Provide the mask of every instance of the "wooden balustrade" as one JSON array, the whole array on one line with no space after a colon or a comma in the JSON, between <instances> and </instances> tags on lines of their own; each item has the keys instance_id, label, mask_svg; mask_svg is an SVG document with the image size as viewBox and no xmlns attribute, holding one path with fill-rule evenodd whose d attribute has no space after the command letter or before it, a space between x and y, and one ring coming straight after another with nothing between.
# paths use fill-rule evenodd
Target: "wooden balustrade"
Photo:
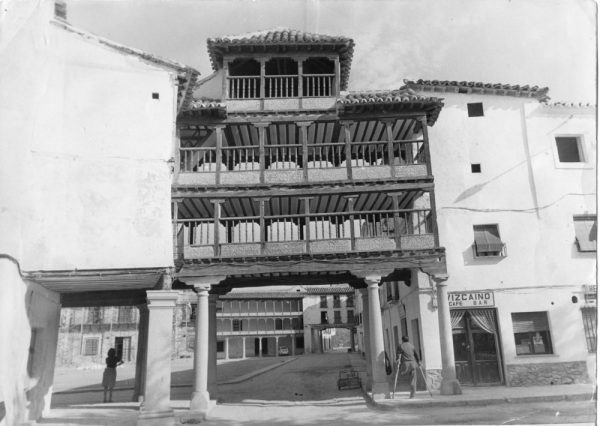
<instances>
[{"instance_id":1,"label":"wooden balustrade","mask_svg":"<svg viewBox=\"0 0 600 426\"><path fill-rule=\"evenodd\" d=\"M260 97L260 77L256 76L231 76L227 78L229 83L228 87L230 99L256 99Z\"/></svg>"},{"instance_id":2,"label":"wooden balustrade","mask_svg":"<svg viewBox=\"0 0 600 426\"><path fill-rule=\"evenodd\" d=\"M306 236L310 234L310 241L351 239L354 233L354 238L361 239L386 238L393 239L399 236L432 234L431 209L401 209L397 210L362 211L358 212L297 214L289 215L265 215L262 222L260 216L238 217L224 217L219 219L219 229L215 230L214 218L178 220L178 224L184 227L185 245L208 246L215 244L215 235L219 233L219 244L260 243L263 235L266 242L279 242L306 241ZM262 230L260 225L261 222L265 223Z\"/></svg>"},{"instance_id":3,"label":"wooden balustrade","mask_svg":"<svg viewBox=\"0 0 600 426\"><path fill-rule=\"evenodd\" d=\"M217 161L216 147L180 148L180 172L216 172L217 163L221 163L221 171L260 171L260 150L258 144L250 146L225 146L221 147L220 161ZM365 167L387 165L393 166L426 164L425 147L423 140L418 140L371 141L365 142L359 141L350 143L350 149L351 167ZM307 148L307 167L313 169L346 168L346 143L308 143ZM264 163L266 169L297 169L303 167L303 144L280 144L278 145L264 145Z\"/></svg>"},{"instance_id":4,"label":"wooden balustrade","mask_svg":"<svg viewBox=\"0 0 600 426\"><path fill-rule=\"evenodd\" d=\"M267 75L261 78L260 76L228 76L228 99L257 99L261 97L261 84L264 84L264 98L271 98L315 97L331 97L335 96L335 74L311 74L301 76L295 75ZM299 79L302 78L302 93L299 93L300 89Z\"/></svg>"},{"instance_id":5,"label":"wooden balustrade","mask_svg":"<svg viewBox=\"0 0 600 426\"><path fill-rule=\"evenodd\" d=\"M321 74L317 75L303 75L303 97L327 97L334 96L334 82L335 74Z\"/></svg>"}]
</instances>

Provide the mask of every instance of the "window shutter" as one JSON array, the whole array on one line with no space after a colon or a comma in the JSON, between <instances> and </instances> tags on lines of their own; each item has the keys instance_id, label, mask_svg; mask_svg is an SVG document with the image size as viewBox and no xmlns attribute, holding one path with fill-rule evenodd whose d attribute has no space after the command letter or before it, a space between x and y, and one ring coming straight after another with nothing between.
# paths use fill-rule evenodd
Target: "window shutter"
<instances>
[{"instance_id":1,"label":"window shutter","mask_svg":"<svg viewBox=\"0 0 600 426\"><path fill-rule=\"evenodd\" d=\"M526 313L512 313L513 329L513 333L519 333L543 331L548 331L549 329L546 312L530 312Z\"/></svg>"},{"instance_id":2,"label":"window shutter","mask_svg":"<svg viewBox=\"0 0 600 426\"><path fill-rule=\"evenodd\" d=\"M474 227L475 244L478 253L500 252L503 250L504 244L501 240L496 225L478 225Z\"/></svg>"}]
</instances>

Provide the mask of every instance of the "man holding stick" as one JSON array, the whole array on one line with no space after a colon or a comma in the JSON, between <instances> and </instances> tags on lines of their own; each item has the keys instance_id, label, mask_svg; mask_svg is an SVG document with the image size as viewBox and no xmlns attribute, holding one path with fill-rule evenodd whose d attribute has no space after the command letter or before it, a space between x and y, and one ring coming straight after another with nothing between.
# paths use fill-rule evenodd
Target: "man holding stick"
<instances>
[{"instance_id":1,"label":"man holding stick","mask_svg":"<svg viewBox=\"0 0 600 426\"><path fill-rule=\"evenodd\" d=\"M417 368L420 368L420 359L413 345L409 341L408 336L402 336L402 342L397 349L399 368L400 374L403 375L410 374L410 384L411 388L410 397L411 399L415 397L417 380Z\"/></svg>"}]
</instances>

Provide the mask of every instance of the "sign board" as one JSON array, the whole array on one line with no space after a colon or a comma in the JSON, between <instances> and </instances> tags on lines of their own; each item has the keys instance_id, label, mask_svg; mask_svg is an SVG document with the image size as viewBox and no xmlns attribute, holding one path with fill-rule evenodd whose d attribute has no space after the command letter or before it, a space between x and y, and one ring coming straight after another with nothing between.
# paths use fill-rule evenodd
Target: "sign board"
<instances>
[{"instance_id":1,"label":"sign board","mask_svg":"<svg viewBox=\"0 0 600 426\"><path fill-rule=\"evenodd\" d=\"M495 305L493 291L477 291L475 292L452 292L448 293L448 302L450 308L479 307L491 307Z\"/></svg>"}]
</instances>

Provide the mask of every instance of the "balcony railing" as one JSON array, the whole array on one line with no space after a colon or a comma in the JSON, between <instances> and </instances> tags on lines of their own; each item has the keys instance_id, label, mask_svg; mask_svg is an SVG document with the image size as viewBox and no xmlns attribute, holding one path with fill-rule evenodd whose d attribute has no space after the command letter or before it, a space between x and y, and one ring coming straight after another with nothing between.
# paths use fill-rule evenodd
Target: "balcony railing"
<instances>
[{"instance_id":1,"label":"balcony railing","mask_svg":"<svg viewBox=\"0 0 600 426\"><path fill-rule=\"evenodd\" d=\"M259 76L228 76L228 99L245 99L278 98L317 97L331 97L335 96L335 74L308 74L301 77L298 75L266 75L262 78ZM261 87L264 87L264 93L261 94Z\"/></svg>"},{"instance_id":2,"label":"balcony railing","mask_svg":"<svg viewBox=\"0 0 600 426\"><path fill-rule=\"evenodd\" d=\"M180 148L179 173L198 173L198 179L217 184L214 174L218 172L228 174L226 179L236 183L236 177L229 172L251 172L260 173L260 178L264 182L264 171L273 179L278 179L276 172L307 169L309 173L297 175L299 179L315 180L389 177L427 175L427 164L425 154L425 144L422 139L369 142L328 143L294 144L275 144L265 145L262 150L259 145L240 146L206 147ZM246 183L259 179L259 174L253 177L240 175L239 180ZM347 169L355 169L354 173ZM288 175L286 181L290 180Z\"/></svg>"},{"instance_id":3,"label":"balcony railing","mask_svg":"<svg viewBox=\"0 0 600 426\"><path fill-rule=\"evenodd\" d=\"M184 242L183 253L185 258L221 257L270 254L285 254L382 250L435 248L435 242L433 233L430 209L401 209L392 211L375 211L281 215L274 215L220 218L215 222L215 218L178 220L184 231ZM217 230L214 223L218 223Z\"/></svg>"}]
</instances>

